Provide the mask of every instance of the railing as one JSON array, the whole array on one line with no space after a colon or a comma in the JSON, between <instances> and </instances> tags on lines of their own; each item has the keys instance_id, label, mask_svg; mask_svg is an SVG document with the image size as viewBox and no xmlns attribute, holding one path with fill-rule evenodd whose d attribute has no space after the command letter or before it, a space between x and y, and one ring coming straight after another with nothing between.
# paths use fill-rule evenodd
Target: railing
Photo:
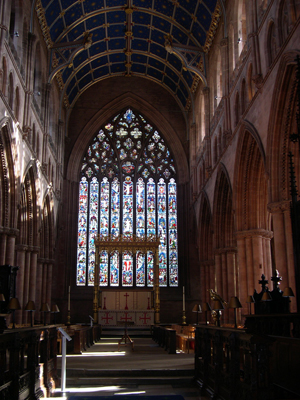
<instances>
[{"instance_id":1,"label":"railing","mask_svg":"<svg viewBox=\"0 0 300 400\"><path fill-rule=\"evenodd\" d=\"M11 329L0 335L0 398L3 400L19 400L30 398L38 398L42 396L44 392L49 395L52 387L58 383L56 359L57 349L57 331L56 326L53 326L16 329Z\"/></svg>"},{"instance_id":2,"label":"railing","mask_svg":"<svg viewBox=\"0 0 300 400\"><path fill-rule=\"evenodd\" d=\"M299 398L300 394L299 388L291 386L290 382L297 382L297 375L299 370L300 348L300 340L296 338L288 338L251 333L241 329L232 329L210 326L197 326L195 338L195 378L203 395L209 395L212 399L247 400L294 398ZM295 397L276 397L282 395L287 396L297 396Z\"/></svg>"},{"instance_id":3,"label":"railing","mask_svg":"<svg viewBox=\"0 0 300 400\"><path fill-rule=\"evenodd\" d=\"M166 327L157 325L154 325L152 329L153 329L153 340L158 343L160 347L162 347L170 353L168 354L176 354L176 330L171 328L167 326Z\"/></svg>"}]
</instances>

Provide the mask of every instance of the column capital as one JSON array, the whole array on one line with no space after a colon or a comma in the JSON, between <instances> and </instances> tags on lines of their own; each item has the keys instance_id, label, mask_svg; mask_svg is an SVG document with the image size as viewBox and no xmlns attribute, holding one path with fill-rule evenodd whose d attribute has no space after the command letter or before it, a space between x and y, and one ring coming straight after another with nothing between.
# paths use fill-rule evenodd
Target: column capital
<instances>
[{"instance_id":1,"label":"column capital","mask_svg":"<svg viewBox=\"0 0 300 400\"><path fill-rule=\"evenodd\" d=\"M28 249L30 252L38 254L40 250L40 247L38 246L29 246Z\"/></svg>"},{"instance_id":2,"label":"column capital","mask_svg":"<svg viewBox=\"0 0 300 400\"><path fill-rule=\"evenodd\" d=\"M199 262L200 266L201 267L210 267L214 266L215 262L215 260L214 259L211 259L202 261Z\"/></svg>"},{"instance_id":3,"label":"column capital","mask_svg":"<svg viewBox=\"0 0 300 400\"><path fill-rule=\"evenodd\" d=\"M220 254L236 253L237 253L237 247L229 247L225 248L215 248L213 251L215 255L217 254L222 255Z\"/></svg>"},{"instance_id":4,"label":"column capital","mask_svg":"<svg viewBox=\"0 0 300 400\"><path fill-rule=\"evenodd\" d=\"M239 231L235 232L235 235L238 240L239 239L257 237L262 237L266 239L272 239L273 237L273 232L262 229L252 229L250 230Z\"/></svg>"},{"instance_id":5,"label":"column capital","mask_svg":"<svg viewBox=\"0 0 300 400\"><path fill-rule=\"evenodd\" d=\"M19 230L17 229L5 227L0 226L0 233L5 234L9 236L17 237L19 234Z\"/></svg>"},{"instance_id":6,"label":"column capital","mask_svg":"<svg viewBox=\"0 0 300 400\"><path fill-rule=\"evenodd\" d=\"M37 261L38 263L43 264L47 264L51 265L49 264L53 265L54 264L54 260L53 259L43 258L38 258Z\"/></svg>"},{"instance_id":7,"label":"column capital","mask_svg":"<svg viewBox=\"0 0 300 400\"><path fill-rule=\"evenodd\" d=\"M273 214L280 213L288 211L290 212L291 202L288 200L284 200L280 202L269 203L267 206L268 207L268 211L272 213Z\"/></svg>"},{"instance_id":8,"label":"column capital","mask_svg":"<svg viewBox=\"0 0 300 400\"><path fill-rule=\"evenodd\" d=\"M28 251L29 247L28 245L20 244L19 244L15 246L16 251L19 252L24 252Z\"/></svg>"},{"instance_id":9,"label":"column capital","mask_svg":"<svg viewBox=\"0 0 300 400\"><path fill-rule=\"evenodd\" d=\"M205 95L209 95L210 91L210 88L207 86L202 89L202 93Z\"/></svg>"},{"instance_id":10,"label":"column capital","mask_svg":"<svg viewBox=\"0 0 300 400\"><path fill-rule=\"evenodd\" d=\"M228 36L227 38L223 38L220 42L220 46L223 47L229 46L228 45Z\"/></svg>"}]
</instances>

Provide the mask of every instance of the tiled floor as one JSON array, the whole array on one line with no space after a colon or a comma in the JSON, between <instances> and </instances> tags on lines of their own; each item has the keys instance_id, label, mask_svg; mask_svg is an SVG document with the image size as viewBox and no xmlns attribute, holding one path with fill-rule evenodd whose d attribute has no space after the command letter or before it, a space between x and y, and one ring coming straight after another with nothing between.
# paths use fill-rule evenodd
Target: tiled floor
<instances>
[{"instance_id":1,"label":"tiled floor","mask_svg":"<svg viewBox=\"0 0 300 400\"><path fill-rule=\"evenodd\" d=\"M197 386L193 383L194 354L177 353L173 355L169 354L155 343L151 338L134 338L134 350L130 345L122 346L118 349L118 342L121 338L116 335L115 337L108 337L95 344L81 355L66 355L66 388L64 394L59 387L52 395L57 399L67 399L75 395L81 395L88 399L94 396L117 396L126 395L126 399L130 396L182 395L185 400L205 400L200 395ZM60 355L58 359L59 376L62 359Z\"/></svg>"}]
</instances>

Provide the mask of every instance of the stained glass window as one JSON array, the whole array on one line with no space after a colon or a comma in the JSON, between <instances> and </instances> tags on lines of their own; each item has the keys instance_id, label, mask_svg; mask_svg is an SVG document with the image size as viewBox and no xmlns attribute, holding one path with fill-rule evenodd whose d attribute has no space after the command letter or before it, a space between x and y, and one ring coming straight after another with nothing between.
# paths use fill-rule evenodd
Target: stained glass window
<instances>
[{"instance_id":1,"label":"stained glass window","mask_svg":"<svg viewBox=\"0 0 300 400\"><path fill-rule=\"evenodd\" d=\"M141 237L157 234L160 238L159 253L159 286L178 286L177 199L176 168L170 152L160 133L140 114L128 109L115 117L101 128L90 144L82 162L79 189L78 238L77 249L77 286L94 285L95 261L95 249L94 238L96 234L117 236L122 234L129 238L134 236ZM128 251L122 253L102 251L99 255L99 285L105 287L138 287L153 286L154 268L154 254L149 251L145 254L138 251L135 255Z\"/></svg>"}]
</instances>

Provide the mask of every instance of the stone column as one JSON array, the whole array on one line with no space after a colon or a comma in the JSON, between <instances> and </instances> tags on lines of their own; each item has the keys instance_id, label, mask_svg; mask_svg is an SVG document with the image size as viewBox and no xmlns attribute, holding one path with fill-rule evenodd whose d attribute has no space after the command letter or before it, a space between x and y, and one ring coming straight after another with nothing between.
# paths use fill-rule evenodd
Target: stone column
<instances>
[{"instance_id":1,"label":"stone column","mask_svg":"<svg viewBox=\"0 0 300 400\"><path fill-rule=\"evenodd\" d=\"M284 221L285 237L287 238L286 242L287 262L287 270L288 278L287 285L296 289L296 286L293 286L295 282L294 254L293 243L292 236L293 238L292 231L291 216L290 212L290 208L288 205L282 209L284 217Z\"/></svg>"},{"instance_id":2,"label":"stone column","mask_svg":"<svg viewBox=\"0 0 300 400\"><path fill-rule=\"evenodd\" d=\"M46 300L51 310L51 300L52 282L52 274L53 264L51 263L48 264L47 273L47 285L46 289L47 291L46 296ZM49 324L50 317L50 313L47 313L46 318L46 319Z\"/></svg>"},{"instance_id":3,"label":"stone column","mask_svg":"<svg viewBox=\"0 0 300 400\"><path fill-rule=\"evenodd\" d=\"M272 266L271 247L271 237L263 238L264 253L265 257L264 258L265 272L267 276L271 276L273 275L272 270Z\"/></svg>"},{"instance_id":4,"label":"stone column","mask_svg":"<svg viewBox=\"0 0 300 400\"><path fill-rule=\"evenodd\" d=\"M262 273L266 274L265 271L265 266L263 262L263 256L262 241L262 237L258 234L255 232L253 232L252 241L253 264L254 276L254 282L258 282L261 278Z\"/></svg>"},{"instance_id":5,"label":"stone column","mask_svg":"<svg viewBox=\"0 0 300 400\"><path fill-rule=\"evenodd\" d=\"M36 297L37 279L37 257L39 249L33 247L31 253L31 258L30 277L29 296L29 300L36 301Z\"/></svg>"},{"instance_id":6,"label":"stone column","mask_svg":"<svg viewBox=\"0 0 300 400\"><path fill-rule=\"evenodd\" d=\"M222 267L221 265L222 273L222 293L224 300L227 300L228 298L228 270L227 257L226 250L223 250L221 255L221 259Z\"/></svg>"},{"instance_id":7,"label":"stone column","mask_svg":"<svg viewBox=\"0 0 300 400\"><path fill-rule=\"evenodd\" d=\"M207 289L207 268L205 263L200 263L200 278L201 292L201 297L202 301L205 301L205 293Z\"/></svg>"},{"instance_id":8,"label":"stone column","mask_svg":"<svg viewBox=\"0 0 300 400\"><path fill-rule=\"evenodd\" d=\"M209 288L215 289L216 287L216 268L215 259L214 262L212 264L210 269L209 270ZM209 295L208 298L209 299L210 299Z\"/></svg>"},{"instance_id":9,"label":"stone column","mask_svg":"<svg viewBox=\"0 0 300 400\"><path fill-rule=\"evenodd\" d=\"M36 278L36 295L35 299L36 311L36 317L40 316L39 315L39 311L41 307L42 301L42 289L43 269L43 264L40 259L38 261L37 259Z\"/></svg>"},{"instance_id":10,"label":"stone column","mask_svg":"<svg viewBox=\"0 0 300 400\"><path fill-rule=\"evenodd\" d=\"M45 133L46 131L49 135L49 118L50 108L49 106L50 102L51 84L47 83L45 87L45 98L44 117L44 125Z\"/></svg>"},{"instance_id":11,"label":"stone column","mask_svg":"<svg viewBox=\"0 0 300 400\"><path fill-rule=\"evenodd\" d=\"M8 34L9 20L10 12L11 2L2 2L2 4L0 8L0 14L1 12L0 19L0 48L4 48L3 42L5 38Z\"/></svg>"},{"instance_id":12,"label":"stone column","mask_svg":"<svg viewBox=\"0 0 300 400\"><path fill-rule=\"evenodd\" d=\"M203 302L208 302L209 300L209 295L208 290L210 287L210 277L211 269L210 271L211 266L209 264L205 266L205 287L203 292L203 296L202 298Z\"/></svg>"},{"instance_id":13,"label":"stone column","mask_svg":"<svg viewBox=\"0 0 300 400\"><path fill-rule=\"evenodd\" d=\"M204 115L205 127L205 135L204 139L205 143L206 161L205 165L206 169L205 173L206 179L210 174L212 162L211 157L211 149L210 128L210 88L208 87L204 87L202 91L204 98L204 111L205 117Z\"/></svg>"},{"instance_id":14,"label":"stone column","mask_svg":"<svg viewBox=\"0 0 300 400\"><path fill-rule=\"evenodd\" d=\"M5 263L9 265L14 265L15 263L15 245L16 237L19 231L15 229L10 229L8 233L6 245L6 259Z\"/></svg>"},{"instance_id":15,"label":"stone column","mask_svg":"<svg viewBox=\"0 0 300 400\"><path fill-rule=\"evenodd\" d=\"M216 292L218 292L222 297L222 271L221 258L220 254L215 254L215 284L213 288Z\"/></svg>"},{"instance_id":16,"label":"stone column","mask_svg":"<svg viewBox=\"0 0 300 400\"><path fill-rule=\"evenodd\" d=\"M194 175L195 173L195 165L197 148L196 143L196 124L195 122L191 124L190 131L189 139L190 147L190 171L193 171ZM193 189L194 193L196 188Z\"/></svg>"},{"instance_id":17,"label":"stone column","mask_svg":"<svg viewBox=\"0 0 300 400\"><path fill-rule=\"evenodd\" d=\"M42 281L42 291L41 300L41 304L46 302L47 300L47 277L48 273L47 272L48 268L48 264L45 260L43 264Z\"/></svg>"},{"instance_id":18,"label":"stone column","mask_svg":"<svg viewBox=\"0 0 300 400\"><path fill-rule=\"evenodd\" d=\"M27 321L27 316L28 313L24 311L24 309L29 299L29 293L30 277L30 273L31 255L31 251L29 250L27 250L25 256L25 262L24 275L23 294L23 320L25 324Z\"/></svg>"},{"instance_id":19,"label":"stone column","mask_svg":"<svg viewBox=\"0 0 300 400\"><path fill-rule=\"evenodd\" d=\"M249 281L249 283L250 289L252 285L252 292L254 291L255 285L258 282L255 282L254 263L253 256L252 241L251 234L248 233L250 232L244 232L244 237L246 253L246 271L247 281Z\"/></svg>"},{"instance_id":20,"label":"stone column","mask_svg":"<svg viewBox=\"0 0 300 400\"><path fill-rule=\"evenodd\" d=\"M225 95L227 96L229 92L229 60L228 41L228 37L225 38L224 38L220 41L221 53L221 59L222 75L223 79L222 86L222 90L223 96Z\"/></svg>"},{"instance_id":21,"label":"stone column","mask_svg":"<svg viewBox=\"0 0 300 400\"><path fill-rule=\"evenodd\" d=\"M26 85L25 96L24 113L23 130L24 132L28 130L30 128L29 125L30 124L29 117L30 104L31 104L33 92L32 93L33 79L34 62L33 51L34 45L36 41L37 37L29 31L28 36L27 56L26 75Z\"/></svg>"},{"instance_id":22,"label":"stone column","mask_svg":"<svg viewBox=\"0 0 300 400\"><path fill-rule=\"evenodd\" d=\"M226 252L227 275L227 297L225 297L229 300L231 296L237 296L237 282L236 269L235 256L235 252L229 250L229 251Z\"/></svg>"},{"instance_id":23,"label":"stone column","mask_svg":"<svg viewBox=\"0 0 300 400\"><path fill-rule=\"evenodd\" d=\"M246 245L243 233L238 232L236 235L237 243L238 263L236 268L238 276L239 276L237 292L239 293L241 303L243 303L248 295L253 294L254 288L253 284L253 280L254 279L250 280L247 273L247 256Z\"/></svg>"},{"instance_id":24,"label":"stone column","mask_svg":"<svg viewBox=\"0 0 300 400\"><path fill-rule=\"evenodd\" d=\"M0 265L5 265L6 249L7 238L7 234L3 232L1 232L0 235Z\"/></svg>"},{"instance_id":25,"label":"stone column","mask_svg":"<svg viewBox=\"0 0 300 400\"><path fill-rule=\"evenodd\" d=\"M16 296L19 300L21 308L22 309L24 308L23 297L24 284L25 274L25 257L27 249L27 247L22 245L18 245L17 248L17 253L16 257L17 265L19 268L17 275L16 282ZM17 324L21 324L22 322L22 311L16 311L15 314L15 320Z\"/></svg>"},{"instance_id":26,"label":"stone column","mask_svg":"<svg viewBox=\"0 0 300 400\"><path fill-rule=\"evenodd\" d=\"M291 286L289 280L289 273L288 265L294 265L293 259L289 258L290 254L288 254L287 249L288 248L287 243L287 233L285 227L286 219L284 214L287 212L290 213L290 202L281 202L277 203L268 204L268 208L272 215L274 234L274 249L275 261L276 267L282 277L282 287ZM290 239L292 243L292 238L290 238Z\"/></svg>"},{"instance_id":27,"label":"stone column","mask_svg":"<svg viewBox=\"0 0 300 400\"><path fill-rule=\"evenodd\" d=\"M228 40L228 36L227 38L223 38L220 43L221 48L222 70L223 83L222 81L223 88L224 108L225 113L224 126L224 134L228 136L227 137L226 141L227 141L229 136L231 136L231 122L230 103L230 99L228 95L229 93L229 55Z\"/></svg>"}]
</instances>

